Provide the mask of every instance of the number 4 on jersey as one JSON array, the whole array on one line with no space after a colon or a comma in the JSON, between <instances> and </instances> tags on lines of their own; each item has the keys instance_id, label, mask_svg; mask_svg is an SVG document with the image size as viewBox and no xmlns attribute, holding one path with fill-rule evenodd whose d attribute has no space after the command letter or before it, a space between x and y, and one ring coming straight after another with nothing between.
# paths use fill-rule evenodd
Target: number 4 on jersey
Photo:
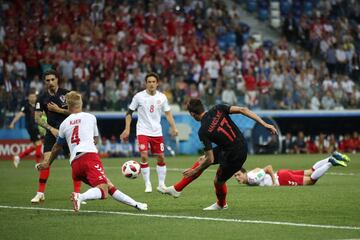
<instances>
[{"instance_id":1,"label":"number 4 on jersey","mask_svg":"<svg viewBox=\"0 0 360 240\"><path fill-rule=\"evenodd\" d=\"M80 142L79 133L79 127L78 125L74 127L71 138L71 143L73 143L71 144L76 143L77 146Z\"/></svg>"}]
</instances>

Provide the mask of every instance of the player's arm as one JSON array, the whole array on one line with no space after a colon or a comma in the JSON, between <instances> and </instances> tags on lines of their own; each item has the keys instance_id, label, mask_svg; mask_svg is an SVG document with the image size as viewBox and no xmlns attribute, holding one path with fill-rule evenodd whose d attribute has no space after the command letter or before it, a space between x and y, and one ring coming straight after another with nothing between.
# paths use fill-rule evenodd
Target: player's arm
<instances>
[{"instance_id":1,"label":"player's arm","mask_svg":"<svg viewBox=\"0 0 360 240\"><path fill-rule=\"evenodd\" d=\"M69 113L68 109L64 109L59 107L58 105L52 102L51 102L47 104L47 107L49 111L55 112L65 115L70 115L70 111Z\"/></svg>"},{"instance_id":2,"label":"player's arm","mask_svg":"<svg viewBox=\"0 0 360 240\"><path fill-rule=\"evenodd\" d=\"M42 117L44 113L41 111L35 111L35 120L37 124L46 129L50 131L53 127L49 125L46 120L42 118Z\"/></svg>"},{"instance_id":3,"label":"player's arm","mask_svg":"<svg viewBox=\"0 0 360 240\"><path fill-rule=\"evenodd\" d=\"M263 168L264 172L270 175L272 179L273 185L277 184L276 183L276 180L272 165L267 165L267 166Z\"/></svg>"},{"instance_id":4,"label":"player's arm","mask_svg":"<svg viewBox=\"0 0 360 240\"><path fill-rule=\"evenodd\" d=\"M128 109L128 110L125 117L125 128L123 132L121 133L120 137L121 141L127 141L130 134L130 130L132 119L132 114L134 111L130 109Z\"/></svg>"},{"instance_id":5,"label":"player's arm","mask_svg":"<svg viewBox=\"0 0 360 240\"><path fill-rule=\"evenodd\" d=\"M13 129L15 125L19 120L19 119L25 115L22 111L21 111L17 113L10 124L9 123L9 128L12 129Z\"/></svg>"},{"instance_id":6,"label":"player's arm","mask_svg":"<svg viewBox=\"0 0 360 240\"><path fill-rule=\"evenodd\" d=\"M66 141L64 138L58 137L57 140L57 142L53 145L50 156L48 159L46 159L41 163L36 164L36 167L38 171L43 170L49 168L58 155L62 149L63 144L67 142Z\"/></svg>"},{"instance_id":7,"label":"player's arm","mask_svg":"<svg viewBox=\"0 0 360 240\"><path fill-rule=\"evenodd\" d=\"M194 176L195 175L200 171L204 170L214 163L214 156L210 139L209 139L204 131L200 130L199 129L199 133L198 133L200 141L201 141L204 147L204 151L205 153L204 157L200 157L199 160L199 166L193 169L188 169L183 172L183 175L186 177Z\"/></svg>"},{"instance_id":8,"label":"player's arm","mask_svg":"<svg viewBox=\"0 0 360 240\"><path fill-rule=\"evenodd\" d=\"M172 136L176 136L178 135L178 131L176 127L174 119L171 113L171 111L166 111L165 114L166 118L170 125L171 129L171 134Z\"/></svg>"},{"instance_id":9,"label":"player's arm","mask_svg":"<svg viewBox=\"0 0 360 240\"><path fill-rule=\"evenodd\" d=\"M246 107L232 106L230 108L230 114L241 114L256 121L257 122L267 129L273 134L278 134L276 129L273 125L269 124L264 121L257 115Z\"/></svg>"}]
</instances>

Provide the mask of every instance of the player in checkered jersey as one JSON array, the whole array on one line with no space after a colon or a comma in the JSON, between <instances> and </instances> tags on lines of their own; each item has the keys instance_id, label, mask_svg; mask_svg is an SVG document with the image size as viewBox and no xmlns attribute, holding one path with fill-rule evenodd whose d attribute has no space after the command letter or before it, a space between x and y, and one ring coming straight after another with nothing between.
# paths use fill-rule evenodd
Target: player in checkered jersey
<instances>
[{"instance_id":1,"label":"player in checkered jersey","mask_svg":"<svg viewBox=\"0 0 360 240\"><path fill-rule=\"evenodd\" d=\"M82 181L92 187L82 194L75 192L71 193L71 198L73 205L75 211L79 211L82 202L88 200L105 199L108 193L116 200L139 210L147 210L147 204L138 202L115 188L106 175L95 144L97 143L99 134L98 133L97 122L95 116L89 113L82 112L82 98L80 94L74 91L70 91L66 96L66 101L68 105L68 109L70 114L60 125L57 139L51 151L50 157L45 159L42 163L35 165L38 170L48 169L59 153L64 145L68 146L70 150L70 162L72 170L72 175L73 181Z\"/></svg>"},{"instance_id":2,"label":"player in checkered jersey","mask_svg":"<svg viewBox=\"0 0 360 240\"><path fill-rule=\"evenodd\" d=\"M158 176L158 185L157 189L160 190L165 187L166 167L164 155L164 143L162 129L160 121L162 113L165 112L165 116L171 127L171 136L178 136L178 131L175 124L168 101L167 97L162 93L156 90L159 84L159 76L154 73L148 73L145 78L146 89L135 94L129 107L125 120L125 128L120 137L121 141L127 141L129 137L132 118L132 113L137 110L138 114L138 119L136 127L136 132L141 158L141 170L145 184L145 192L152 192L152 186L150 180L150 168L148 162L149 155L147 151L151 150L151 153L157 156L157 165L156 169Z\"/></svg>"},{"instance_id":3,"label":"player in checkered jersey","mask_svg":"<svg viewBox=\"0 0 360 240\"><path fill-rule=\"evenodd\" d=\"M242 169L236 173L234 175L237 180L239 184L246 184L250 186L295 186L310 185L314 185L320 177L321 177L333 166L339 166L346 167L350 159L347 155L337 152L333 152L332 155L326 158L315 163L311 169L303 170L297 170L281 169L276 172L275 173L271 165L269 165L264 168L256 168L248 172L244 169Z\"/></svg>"}]
</instances>

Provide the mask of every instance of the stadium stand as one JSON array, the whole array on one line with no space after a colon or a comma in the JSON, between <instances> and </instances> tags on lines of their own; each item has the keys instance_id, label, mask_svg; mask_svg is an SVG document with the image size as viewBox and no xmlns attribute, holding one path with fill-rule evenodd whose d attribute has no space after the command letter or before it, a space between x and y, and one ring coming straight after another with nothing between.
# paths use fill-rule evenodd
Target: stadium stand
<instances>
[{"instance_id":1,"label":"stadium stand","mask_svg":"<svg viewBox=\"0 0 360 240\"><path fill-rule=\"evenodd\" d=\"M356 11L348 16L343 13L348 10L347 1L337 1L335 6L326 1L279 1L285 37L276 42L262 39L259 45L259 35L252 36L250 27L233 11L229 11L224 3L220 1L175 1L106 1L102 0L69 2L60 0L48 1L17 1L2 1L0 28L0 86L1 112L15 112L30 86L42 90L41 73L50 67L61 71L63 87L79 90L84 96L87 111L125 110L133 94L142 88L144 74L149 71L156 71L162 78L161 90L166 93L171 103L177 105L182 109L187 98L197 96L202 98L210 105L232 97L226 95L235 93L238 104L244 104L253 109L360 109L360 98L359 16ZM254 12L263 20L269 19L270 1L240 1L246 4L248 10ZM318 67L313 62L313 55L319 53L325 58ZM300 38L299 46L291 47L288 42ZM326 47L328 39L337 43ZM355 4L354 9L358 9L360 4ZM333 31L341 26L342 31ZM325 14L317 16L319 11Z\"/></svg>"}]
</instances>

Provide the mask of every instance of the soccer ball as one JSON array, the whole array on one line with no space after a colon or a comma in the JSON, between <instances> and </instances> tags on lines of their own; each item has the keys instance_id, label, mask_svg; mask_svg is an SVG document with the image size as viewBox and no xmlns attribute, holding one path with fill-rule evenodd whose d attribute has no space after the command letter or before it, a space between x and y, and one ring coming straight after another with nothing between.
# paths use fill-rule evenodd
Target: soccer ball
<instances>
[{"instance_id":1,"label":"soccer ball","mask_svg":"<svg viewBox=\"0 0 360 240\"><path fill-rule=\"evenodd\" d=\"M133 179L137 178L141 171L140 164L137 162L133 160L130 160L126 162L122 165L122 174L127 178Z\"/></svg>"}]
</instances>

